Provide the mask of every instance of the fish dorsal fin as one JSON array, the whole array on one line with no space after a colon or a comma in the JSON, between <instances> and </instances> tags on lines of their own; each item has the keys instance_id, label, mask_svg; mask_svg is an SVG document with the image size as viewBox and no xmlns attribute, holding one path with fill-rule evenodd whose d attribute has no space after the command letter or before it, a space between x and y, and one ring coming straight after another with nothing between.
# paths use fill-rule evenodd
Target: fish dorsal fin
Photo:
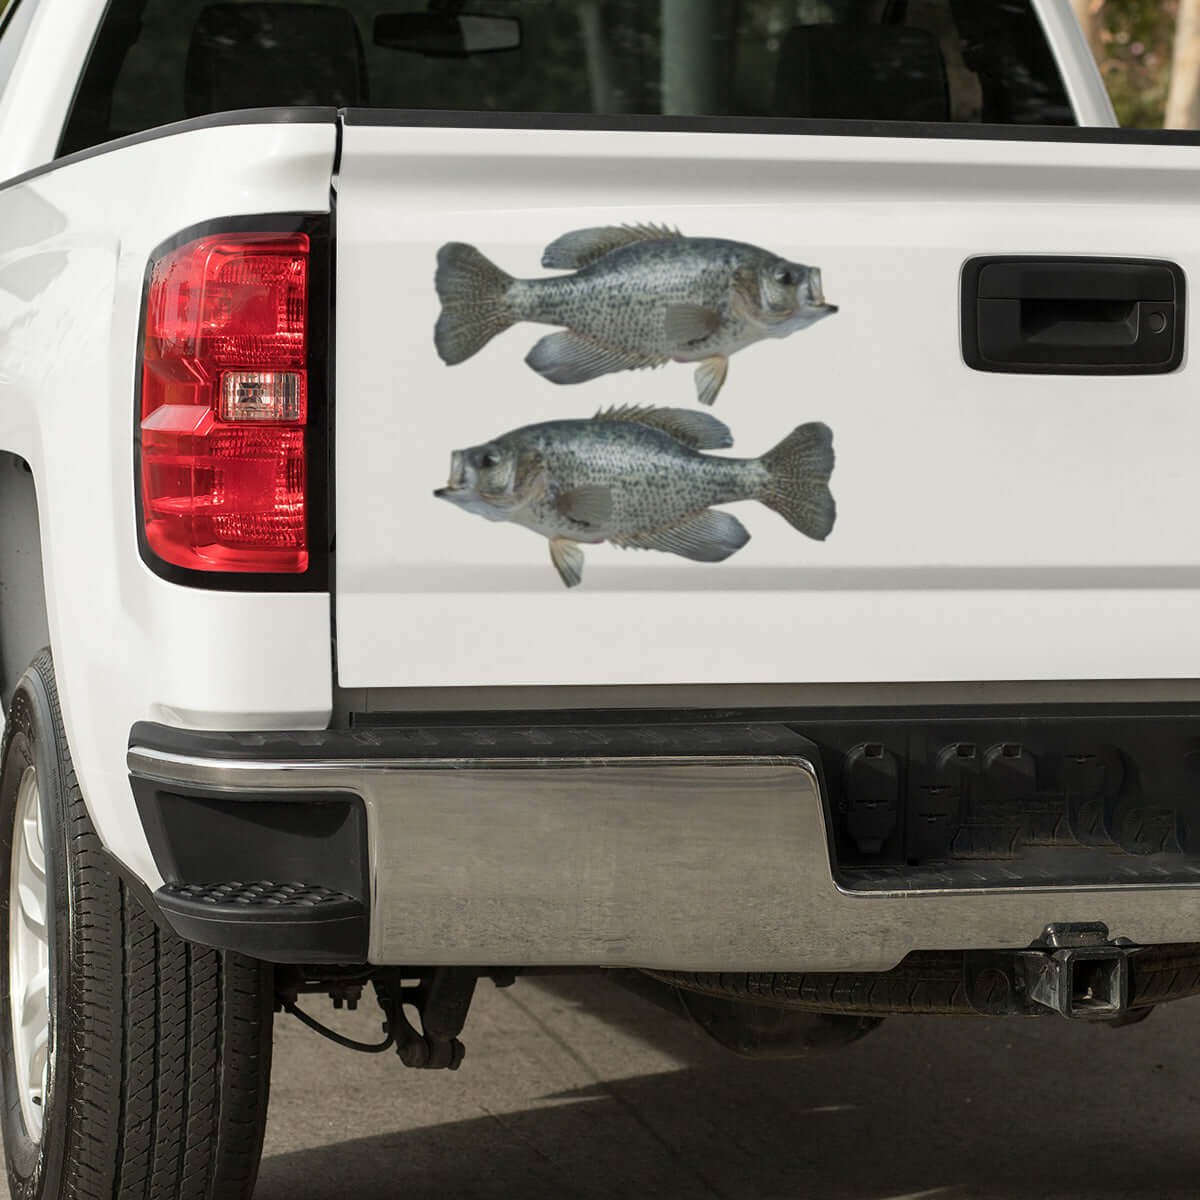
<instances>
[{"instance_id":1,"label":"fish dorsal fin","mask_svg":"<svg viewBox=\"0 0 1200 1200\"><path fill-rule=\"evenodd\" d=\"M641 224L589 228L565 234L550 244L543 253L542 266L549 269L577 270L595 262L612 251L639 242L648 241L681 240L684 236L676 229L665 225Z\"/></svg>"},{"instance_id":2,"label":"fish dorsal fin","mask_svg":"<svg viewBox=\"0 0 1200 1200\"><path fill-rule=\"evenodd\" d=\"M584 554L579 545L568 538L551 538L549 544L551 559L565 586L571 588L578 586L582 579L584 564Z\"/></svg>"},{"instance_id":3,"label":"fish dorsal fin","mask_svg":"<svg viewBox=\"0 0 1200 1200\"><path fill-rule=\"evenodd\" d=\"M612 539L614 544L626 548L656 550L677 555L697 562L722 562L743 547L750 539L749 533L735 516L712 509L707 509L687 517L669 526L640 534Z\"/></svg>"},{"instance_id":4,"label":"fish dorsal fin","mask_svg":"<svg viewBox=\"0 0 1200 1200\"><path fill-rule=\"evenodd\" d=\"M710 414L691 410L645 406L621 406L602 410L596 414L595 420L631 422L648 426L666 434L685 445L696 450L727 449L734 444L729 427Z\"/></svg>"},{"instance_id":5,"label":"fish dorsal fin","mask_svg":"<svg viewBox=\"0 0 1200 1200\"><path fill-rule=\"evenodd\" d=\"M613 508L613 497L610 489L600 485L584 485L563 493L558 497L556 506L561 514L573 521L589 526L601 526L611 519Z\"/></svg>"}]
</instances>

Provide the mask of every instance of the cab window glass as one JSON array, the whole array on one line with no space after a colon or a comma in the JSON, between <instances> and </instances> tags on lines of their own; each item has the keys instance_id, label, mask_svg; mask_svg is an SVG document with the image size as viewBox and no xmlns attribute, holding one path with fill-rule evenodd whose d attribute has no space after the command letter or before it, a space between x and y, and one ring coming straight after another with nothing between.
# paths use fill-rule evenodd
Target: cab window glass
<instances>
[{"instance_id":1,"label":"cab window glass","mask_svg":"<svg viewBox=\"0 0 1200 1200\"><path fill-rule=\"evenodd\" d=\"M248 0L112 0L63 142L65 151L181 119L235 109L309 104L404 109L544 113L626 114L1056 124L1073 123L1071 106L1030 0L980 4L975 0L349 0L342 3Z\"/></svg>"}]
</instances>

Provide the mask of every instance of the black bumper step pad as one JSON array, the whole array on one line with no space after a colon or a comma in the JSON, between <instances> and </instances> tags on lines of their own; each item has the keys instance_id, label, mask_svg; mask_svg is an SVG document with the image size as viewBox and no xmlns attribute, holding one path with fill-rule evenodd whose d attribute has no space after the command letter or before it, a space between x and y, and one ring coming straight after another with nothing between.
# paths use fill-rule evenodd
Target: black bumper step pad
<instances>
[{"instance_id":1,"label":"black bumper step pad","mask_svg":"<svg viewBox=\"0 0 1200 1200\"><path fill-rule=\"evenodd\" d=\"M301 963L326 960L359 961L366 957L367 909L360 899L321 885L298 882L279 883L265 880L252 882L190 883L167 883L154 894L164 917L181 936L210 946L229 949L270 961Z\"/></svg>"}]
</instances>

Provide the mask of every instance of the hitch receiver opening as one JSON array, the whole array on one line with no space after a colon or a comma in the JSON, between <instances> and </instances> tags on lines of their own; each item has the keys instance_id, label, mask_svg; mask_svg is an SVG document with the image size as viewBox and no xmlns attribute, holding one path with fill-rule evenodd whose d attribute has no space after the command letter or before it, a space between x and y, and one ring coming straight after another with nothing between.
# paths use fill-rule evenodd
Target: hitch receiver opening
<instances>
[{"instance_id":1,"label":"hitch receiver opening","mask_svg":"<svg viewBox=\"0 0 1200 1200\"><path fill-rule=\"evenodd\" d=\"M1018 967L1023 974L1026 993L1029 999L1070 1019L1087 1020L1110 1020L1127 1012L1130 996L1130 957L1139 950L1136 946L1108 941L1107 928L1098 926L1048 927L1043 936L1046 949L1021 952L1017 956Z\"/></svg>"}]
</instances>

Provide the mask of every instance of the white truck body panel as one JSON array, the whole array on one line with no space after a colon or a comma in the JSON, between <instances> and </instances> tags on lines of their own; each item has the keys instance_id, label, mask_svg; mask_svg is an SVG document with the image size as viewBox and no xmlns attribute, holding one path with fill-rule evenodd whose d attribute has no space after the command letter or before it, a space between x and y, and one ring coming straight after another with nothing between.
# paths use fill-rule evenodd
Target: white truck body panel
<instances>
[{"instance_id":1,"label":"white truck body panel","mask_svg":"<svg viewBox=\"0 0 1200 1200\"><path fill-rule=\"evenodd\" d=\"M327 211L336 133L334 124L229 125L161 137L77 162L0 190L0 335L4 348L0 378L0 445L27 460L37 485L49 628L72 755L94 821L105 844L144 880L159 879L130 797L125 752L130 728L138 719L207 728L324 728L331 712L330 604L328 595L213 592L178 586L153 575L138 556L131 443L144 274L153 249L182 229L215 216L260 212Z\"/></svg>"},{"instance_id":2,"label":"white truck body panel","mask_svg":"<svg viewBox=\"0 0 1200 1200\"><path fill-rule=\"evenodd\" d=\"M106 0L73 0L69 3L51 3L45 0L35 7L12 71L0 100L0 182L53 159L74 90L99 21L107 6Z\"/></svg>"},{"instance_id":3,"label":"white truck body panel","mask_svg":"<svg viewBox=\"0 0 1200 1200\"><path fill-rule=\"evenodd\" d=\"M1196 677L1200 660L1178 636L1200 616L1200 549L1188 535L1195 495L1193 447L1200 431L1192 363L1166 376L991 375L967 368L960 347L960 274L965 260L984 254L1112 256L1172 260L1193 276L1200 268L1195 208L1200 152L1193 148L1020 141L349 126L345 128L337 192L337 680L344 687L710 683L714 684ZM591 545L584 585L567 593L549 563L545 540L513 525L489 523L433 498L454 451L537 421L587 417L612 404L695 407L690 368L675 364L559 388L536 376L521 359L547 327L520 323L462 365L446 368L433 349L435 252L447 241L468 241L517 278L542 277L541 248L570 229L650 221L679 226L685 234L748 241L823 270L826 294L842 311L809 330L736 353L714 413L732 427L737 455L759 455L802 421L823 420L835 431L838 525L825 545L807 541L760 504L735 505L753 540L731 560L715 566Z\"/></svg>"}]
</instances>

